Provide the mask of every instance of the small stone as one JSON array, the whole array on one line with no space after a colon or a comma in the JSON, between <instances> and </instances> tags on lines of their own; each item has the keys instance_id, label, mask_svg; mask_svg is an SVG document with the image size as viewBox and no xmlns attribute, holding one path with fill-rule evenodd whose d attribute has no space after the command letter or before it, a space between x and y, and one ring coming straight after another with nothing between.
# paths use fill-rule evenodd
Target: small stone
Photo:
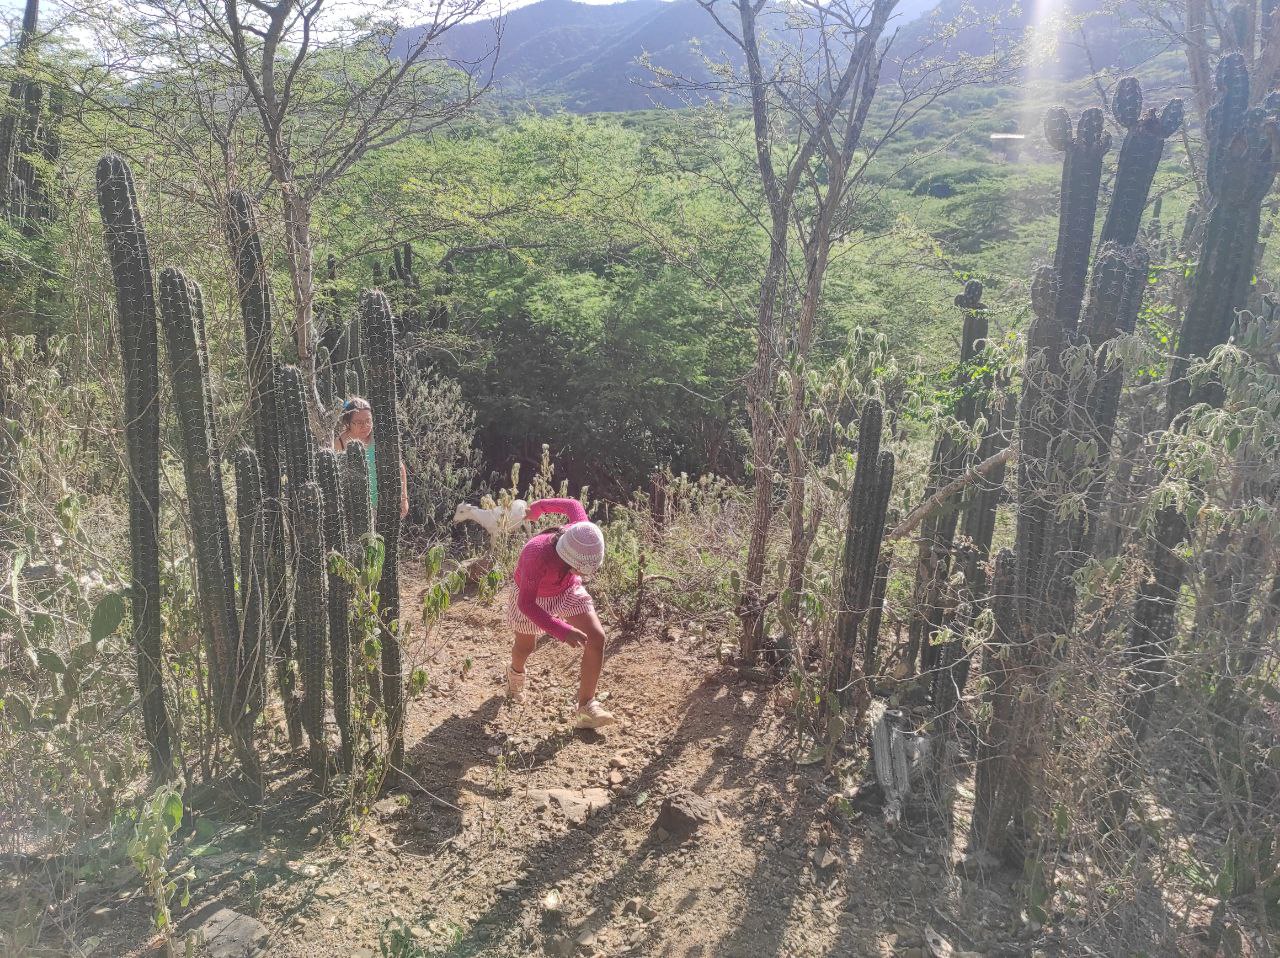
<instances>
[{"instance_id":1,"label":"small stone","mask_svg":"<svg viewBox=\"0 0 1280 958\"><path fill-rule=\"evenodd\" d=\"M629 767L629 760L624 756L619 754L612 757L609 761L609 767L612 769L625 769Z\"/></svg>"},{"instance_id":2,"label":"small stone","mask_svg":"<svg viewBox=\"0 0 1280 958\"><path fill-rule=\"evenodd\" d=\"M292 863L287 866L291 873L300 877L310 879L320 876L320 869L316 865L308 863Z\"/></svg>"},{"instance_id":3,"label":"small stone","mask_svg":"<svg viewBox=\"0 0 1280 958\"><path fill-rule=\"evenodd\" d=\"M492 757L497 757L502 754L502 750L500 746L494 745L488 747L486 750L487 754Z\"/></svg>"},{"instance_id":4,"label":"small stone","mask_svg":"<svg viewBox=\"0 0 1280 958\"><path fill-rule=\"evenodd\" d=\"M641 903L639 898L630 898L624 904L622 910L623 916L627 915L638 914Z\"/></svg>"},{"instance_id":5,"label":"small stone","mask_svg":"<svg viewBox=\"0 0 1280 958\"><path fill-rule=\"evenodd\" d=\"M595 946L597 941L597 937L595 933L590 931L585 931L578 935L575 941L578 948L586 954L590 954L594 952Z\"/></svg>"},{"instance_id":6,"label":"small stone","mask_svg":"<svg viewBox=\"0 0 1280 958\"><path fill-rule=\"evenodd\" d=\"M608 776L609 784L614 787L620 787L625 781L625 777L621 771L615 769L610 772Z\"/></svg>"},{"instance_id":7,"label":"small stone","mask_svg":"<svg viewBox=\"0 0 1280 958\"><path fill-rule=\"evenodd\" d=\"M216 912L200 926L199 932L204 941L208 958L255 958L266 953L266 947L269 937L268 931L264 925L255 919L223 907Z\"/></svg>"},{"instance_id":8,"label":"small stone","mask_svg":"<svg viewBox=\"0 0 1280 958\"><path fill-rule=\"evenodd\" d=\"M657 820L657 826L674 835L685 837L691 836L704 826L715 821L715 809L711 802L691 791L680 791L669 796L663 800Z\"/></svg>"},{"instance_id":9,"label":"small stone","mask_svg":"<svg viewBox=\"0 0 1280 958\"><path fill-rule=\"evenodd\" d=\"M658 916L658 912L647 903L642 903L639 905L638 914L642 921L647 922L653 921Z\"/></svg>"},{"instance_id":10,"label":"small stone","mask_svg":"<svg viewBox=\"0 0 1280 958\"><path fill-rule=\"evenodd\" d=\"M373 804L371 811L378 819L385 821L399 816L405 812L408 808L407 796L389 796Z\"/></svg>"}]
</instances>

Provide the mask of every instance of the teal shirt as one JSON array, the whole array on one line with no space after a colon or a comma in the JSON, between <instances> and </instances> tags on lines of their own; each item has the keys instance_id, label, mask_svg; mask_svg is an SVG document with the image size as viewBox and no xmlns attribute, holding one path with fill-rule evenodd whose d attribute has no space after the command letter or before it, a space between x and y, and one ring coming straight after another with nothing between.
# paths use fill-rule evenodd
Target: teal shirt
<instances>
[{"instance_id":1,"label":"teal shirt","mask_svg":"<svg viewBox=\"0 0 1280 958\"><path fill-rule=\"evenodd\" d=\"M374 448L373 442L366 446L366 456L368 464L370 496L372 506L376 510L378 497L377 478Z\"/></svg>"}]
</instances>

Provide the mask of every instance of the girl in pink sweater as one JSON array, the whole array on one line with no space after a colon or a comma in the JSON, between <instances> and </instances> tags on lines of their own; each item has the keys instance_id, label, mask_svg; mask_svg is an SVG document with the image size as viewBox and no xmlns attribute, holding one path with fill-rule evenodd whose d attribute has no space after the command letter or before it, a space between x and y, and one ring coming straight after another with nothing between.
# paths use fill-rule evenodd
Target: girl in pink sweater
<instances>
[{"instance_id":1,"label":"girl in pink sweater","mask_svg":"<svg viewBox=\"0 0 1280 958\"><path fill-rule=\"evenodd\" d=\"M512 701L522 702L526 686L525 661L535 649L539 633L545 633L583 651L575 728L597 728L614 723L615 718L594 698L603 662L604 635L591 597L583 585L581 575L594 573L603 562L605 551L603 535L599 527L589 521L581 503L574 499L545 499L532 503L525 518L532 522L548 512L568 517L568 524L536 535L523 546L514 574L514 583L508 594L507 619L516 636L507 675L507 695Z\"/></svg>"}]
</instances>

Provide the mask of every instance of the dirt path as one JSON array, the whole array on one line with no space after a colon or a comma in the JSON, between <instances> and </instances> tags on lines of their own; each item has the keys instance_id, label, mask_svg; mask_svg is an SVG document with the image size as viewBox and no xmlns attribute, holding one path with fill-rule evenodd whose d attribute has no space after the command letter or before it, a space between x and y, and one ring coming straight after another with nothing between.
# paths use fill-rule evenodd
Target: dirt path
<instances>
[{"instance_id":1,"label":"dirt path","mask_svg":"<svg viewBox=\"0 0 1280 958\"><path fill-rule=\"evenodd\" d=\"M384 801L349 853L311 853L302 880L279 883L261 895L261 916L274 931L271 954L286 956L374 956L390 920L425 954L534 955L924 955L923 927L930 923L963 947L992 946L988 930L1006 919L999 896L957 884L944 867L948 852L905 830L890 834L874 821L853 821L836 811L818 772L795 768L773 691L732 678L701 639L611 636L603 688L622 725L601 734L568 731L578 661L574 650L549 642L530 660L530 702L511 708L501 698L507 641L497 609L470 600L453 607L435 640L432 691L413 709L408 730L408 771L426 793L410 787L408 800ZM684 843L654 825L664 796L688 789L715 803L715 819ZM583 792L588 802L558 801L547 791ZM967 914L961 929L947 914Z\"/></svg>"},{"instance_id":2,"label":"dirt path","mask_svg":"<svg viewBox=\"0 0 1280 958\"><path fill-rule=\"evenodd\" d=\"M682 630L628 636L611 628L602 690L623 724L602 733L572 733L568 727L577 674L577 652L549 641L530 661L529 703L511 708L502 699L507 639L497 607L469 599L453 605L431 640L430 688L409 713L407 764L412 783L403 794L378 803L355 836L332 833L334 809L313 792L303 771L292 771L256 834L205 813L214 853L197 858L191 906L178 915L182 929L195 928L222 906L258 917L271 936L265 954L287 958L363 958L437 955L730 956L926 956L924 928L932 925L956 946L989 956L1031 955L1008 905L1009 874L985 884L959 880L949 866L953 843L936 827L884 829L875 810L862 815L837 802L819 767L797 767L780 691L741 680L717 662L713 642ZM143 954L150 911L136 891L98 914L84 931L102 936L99 954ZM710 820L686 841L655 826L664 798L685 791L704 796L715 808ZM418 606L420 585L406 587L405 608Z\"/></svg>"}]
</instances>

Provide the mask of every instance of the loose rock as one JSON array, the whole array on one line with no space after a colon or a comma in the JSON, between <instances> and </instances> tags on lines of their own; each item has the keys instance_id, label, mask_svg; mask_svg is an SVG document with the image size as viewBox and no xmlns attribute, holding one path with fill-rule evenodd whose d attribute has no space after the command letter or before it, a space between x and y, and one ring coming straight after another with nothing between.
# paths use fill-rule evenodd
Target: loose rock
<instances>
[{"instance_id":1,"label":"loose rock","mask_svg":"<svg viewBox=\"0 0 1280 958\"><path fill-rule=\"evenodd\" d=\"M711 802L689 791L680 791L669 796L663 800L657 820L657 826L676 836L683 837L691 836L704 826L715 822L715 809Z\"/></svg>"},{"instance_id":2,"label":"loose rock","mask_svg":"<svg viewBox=\"0 0 1280 958\"><path fill-rule=\"evenodd\" d=\"M265 926L255 919L228 908L221 908L200 926L199 934L204 939L207 958L257 958L261 955L265 955L269 934Z\"/></svg>"}]
</instances>

